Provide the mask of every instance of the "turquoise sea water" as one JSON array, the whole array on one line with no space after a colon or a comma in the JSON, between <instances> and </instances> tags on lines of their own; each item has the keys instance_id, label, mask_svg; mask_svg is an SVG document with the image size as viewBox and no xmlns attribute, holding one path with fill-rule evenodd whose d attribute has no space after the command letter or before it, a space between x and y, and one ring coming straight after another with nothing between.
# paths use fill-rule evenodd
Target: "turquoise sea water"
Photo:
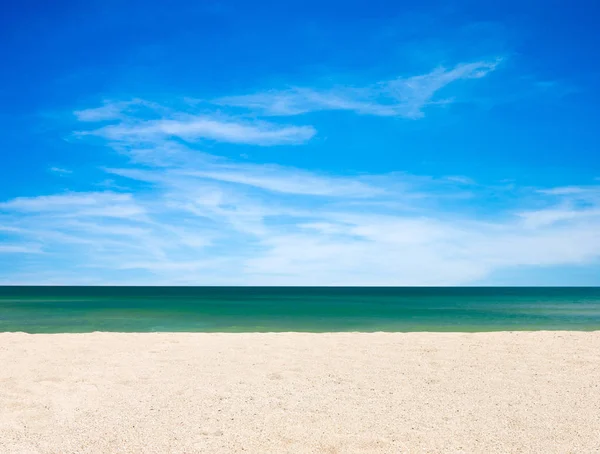
<instances>
[{"instance_id":1,"label":"turquoise sea water","mask_svg":"<svg viewBox=\"0 0 600 454\"><path fill-rule=\"evenodd\" d=\"M177 287L0 287L0 331L20 331L35 333L110 331L131 332L175 331L212 332L304 331L313 332L342 331L459 331L463 332L509 330L600 330L600 288L337 288Z\"/></svg>"}]
</instances>

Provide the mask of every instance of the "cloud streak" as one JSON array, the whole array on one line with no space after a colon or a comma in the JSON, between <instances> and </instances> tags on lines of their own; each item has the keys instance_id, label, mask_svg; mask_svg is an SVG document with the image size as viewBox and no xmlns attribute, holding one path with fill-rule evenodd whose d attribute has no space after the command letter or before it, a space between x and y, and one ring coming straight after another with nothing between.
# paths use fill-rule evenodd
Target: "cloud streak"
<instances>
[{"instance_id":1,"label":"cloud streak","mask_svg":"<svg viewBox=\"0 0 600 454\"><path fill-rule=\"evenodd\" d=\"M42 252L41 245L35 244L31 245L25 244L19 244L15 245L11 244L0 244L0 254L38 254Z\"/></svg>"},{"instance_id":2,"label":"cloud streak","mask_svg":"<svg viewBox=\"0 0 600 454\"><path fill-rule=\"evenodd\" d=\"M461 80L480 79L496 69L501 59L458 64L450 69L439 67L428 73L406 78L402 77L381 82L365 87L340 87L323 90L299 87L278 91L269 91L247 95L225 97L215 100L217 104L244 108L271 116L290 116L319 111L347 110L366 115L385 116L396 116L415 119L424 117L424 108L431 105L449 104L454 101L449 98L435 99L436 94L446 86Z\"/></svg>"},{"instance_id":3,"label":"cloud streak","mask_svg":"<svg viewBox=\"0 0 600 454\"><path fill-rule=\"evenodd\" d=\"M101 136L110 140L123 141L129 141L133 140L142 142L156 140L162 138L179 138L188 142L194 142L203 139L229 143L269 146L278 145L292 145L304 143L311 139L317 131L311 126L281 126L262 121L250 123L218 120L213 118L200 116L186 116L178 119L147 121L136 124L123 124L106 126L92 132L93 134Z\"/></svg>"},{"instance_id":4,"label":"cloud streak","mask_svg":"<svg viewBox=\"0 0 600 454\"><path fill-rule=\"evenodd\" d=\"M355 197L359 198L370 197L381 193L385 190L363 182L357 179L337 177L326 177L307 172L275 166L263 166L225 165L211 169L195 171L183 171L181 174L223 182L249 186L275 192L289 194L338 197Z\"/></svg>"},{"instance_id":5,"label":"cloud streak","mask_svg":"<svg viewBox=\"0 0 600 454\"><path fill-rule=\"evenodd\" d=\"M144 214L144 210L138 206L131 195L110 192L96 193L86 192L82 193L69 193L61 195L42 196L25 198L21 197L0 204L0 211L27 212L36 214L47 213L68 217L73 216L119 217L126 218L136 217Z\"/></svg>"},{"instance_id":6,"label":"cloud streak","mask_svg":"<svg viewBox=\"0 0 600 454\"><path fill-rule=\"evenodd\" d=\"M128 102L105 103L102 107L77 111L75 115L81 122L92 123L108 122L112 123L98 128L79 131L78 135L95 135L111 141L130 143L153 143L157 140L177 138L192 143L204 140L227 143L266 146L303 144L308 141L316 134L316 130L311 126L282 125L272 122L225 117L221 114L193 114L175 111L160 104L139 100Z\"/></svg>"}]
</instances>

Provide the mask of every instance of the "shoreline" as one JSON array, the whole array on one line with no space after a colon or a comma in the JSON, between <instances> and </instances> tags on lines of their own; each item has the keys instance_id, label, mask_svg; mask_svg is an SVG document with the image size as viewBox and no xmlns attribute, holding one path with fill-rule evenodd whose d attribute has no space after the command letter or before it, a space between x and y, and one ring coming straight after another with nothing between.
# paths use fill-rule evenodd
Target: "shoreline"
<instances>
[{"instance_id":1,"label":"shoreline","mask_svg":"<svg viewBox=\"0 0 600 454\"><path fill-rule=\"evenodd\" d=\"M0 449L2 453L207 452L315 453L378 452L598 452L600 442L600 331L412 332L378 332L164 333L119 333L98 331L87 333L44 334L0 333Z\"/></svg>"},{"instance_id":2,"label":"shoreline","mask_svg":"<svg viewBox=\"0 0 600 454\"><path fill-rule=\"evenodd\" d=\"M500 330L484 331L480 330L470 331L387 331L383 330L371 331L360 330L354 331L105 331L101 330L74 332L39 332L15 331L0 331L0 336L7 335L30 335L34 336L55 335L59 336L64 335L114 334L121 335L152 335L156 334L171 335L192 335L196 334L205 335L269 335L280 334L284 335L288 334L297 335L325 335L350 334L359 335L382 334L386 335L389 334L410 335L415 334L451 334L455 335L468 334L508 334L531 333L600 333L600 328L592 329L532 329Z\"/></svg>"}]
</instances>

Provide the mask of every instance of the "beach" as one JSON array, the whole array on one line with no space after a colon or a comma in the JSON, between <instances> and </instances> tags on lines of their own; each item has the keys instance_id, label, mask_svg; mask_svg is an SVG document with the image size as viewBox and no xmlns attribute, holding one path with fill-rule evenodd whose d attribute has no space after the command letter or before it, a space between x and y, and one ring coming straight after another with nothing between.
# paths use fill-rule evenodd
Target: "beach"
<instances>
[{"instance_id":1,"label":"beach","mask_svg":"<svg viewBox=\"0 0 600 454\"><path fill-rule=\"evenodd\" d=\"M228 334L206 333L123 333L47 334L0 333L0 451L4 453L303 453L498 452L591 453L600 451L600 332L541 331L535 332L457 333L251 333Z\"/></svg>"}]
</instances>

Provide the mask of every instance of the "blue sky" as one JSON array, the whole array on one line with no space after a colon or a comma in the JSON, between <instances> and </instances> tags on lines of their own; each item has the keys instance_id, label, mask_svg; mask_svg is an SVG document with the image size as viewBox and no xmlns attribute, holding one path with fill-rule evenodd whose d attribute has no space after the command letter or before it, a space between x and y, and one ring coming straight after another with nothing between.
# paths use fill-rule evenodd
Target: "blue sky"
<instances>
[{"instance_id":1,"label":"blue sky","mask_svg":"<svg viewBox=\"0 0 600 454\"><path fill-rule=\"evenodd\" d=\"M0 284L332 285L600 285L600 151L598 62L600 6L590 1L422 2L376 1L200 2L106 1L21 2L0 7L0 122Z\"/></svg>"}]
</instances>

